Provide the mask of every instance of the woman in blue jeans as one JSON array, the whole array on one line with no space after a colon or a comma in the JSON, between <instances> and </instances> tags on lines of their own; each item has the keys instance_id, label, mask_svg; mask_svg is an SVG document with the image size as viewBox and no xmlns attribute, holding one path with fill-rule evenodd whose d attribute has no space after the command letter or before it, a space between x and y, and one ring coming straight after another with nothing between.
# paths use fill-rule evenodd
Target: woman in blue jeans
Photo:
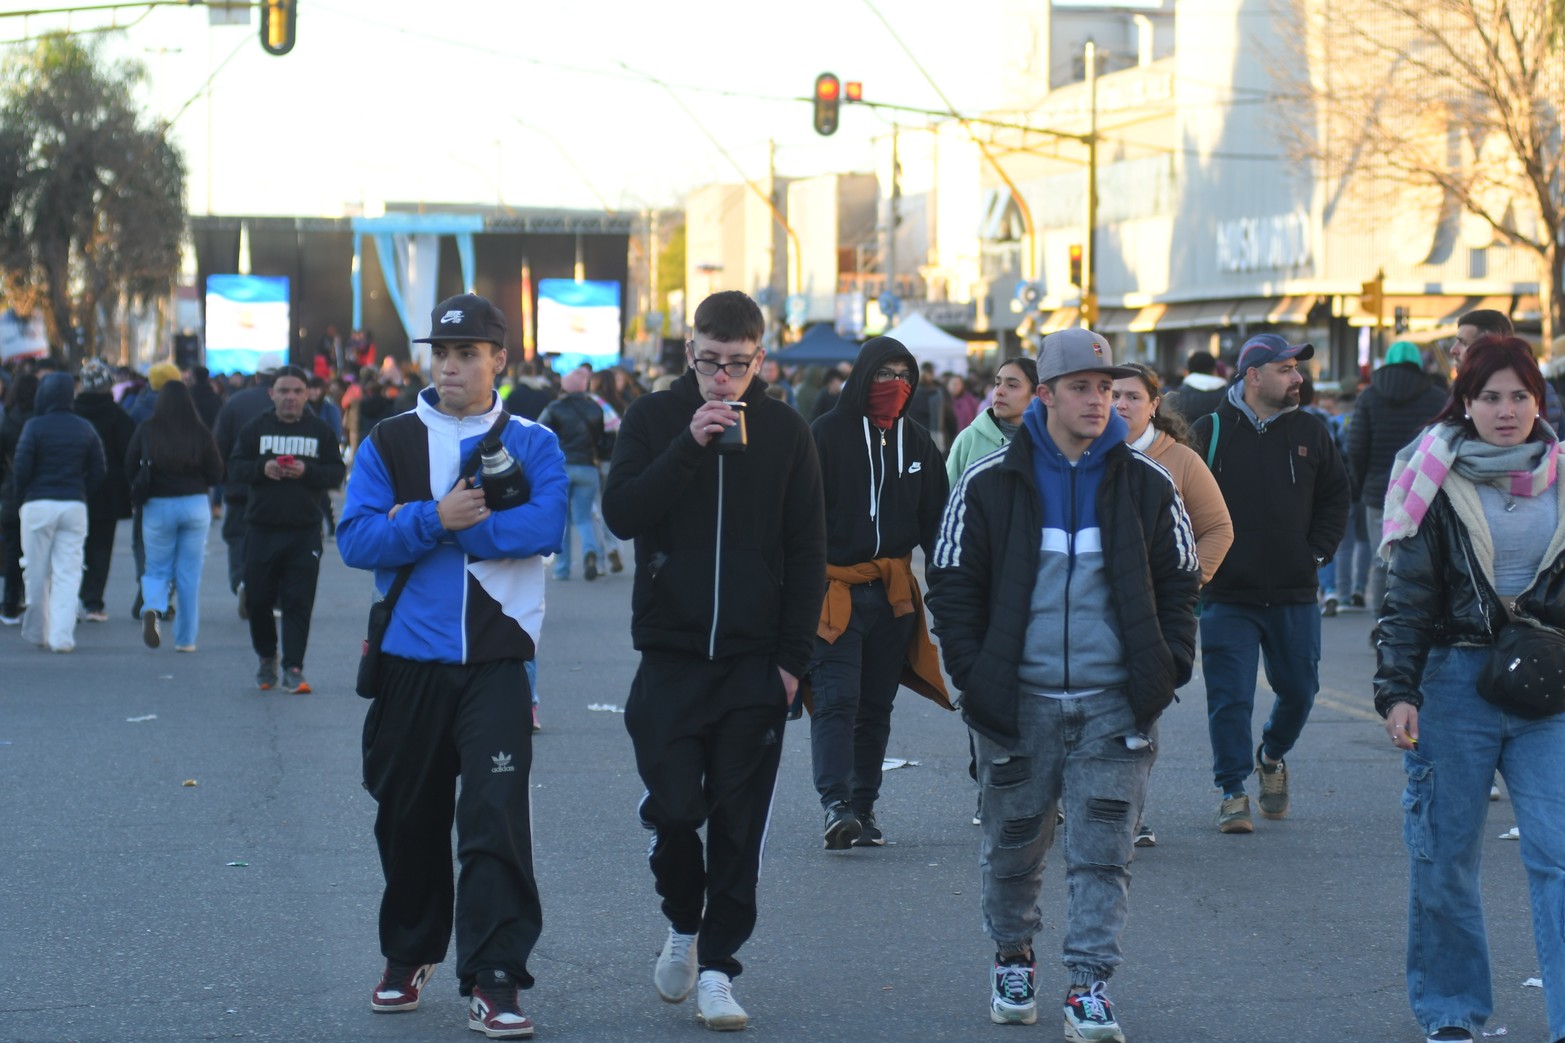
<instances>
[{"instance_id":1,"label":"woman in blue jeans","mask_svg":"<svg viewBox=\"0 0 1565 1043\"><path fill-rule=\"evenodd\" d=\"M1479 875L1490 786L1496 768L1506 778L1519 824L1522 860L1528 875L1535 940L1546 1002L1550 1040L1565 1040L1565 756L1565 716L1535 719L1506 712L1485 700L1477 685L1498 631L1513 619L1565 628L1565 484L1558 480L1560 442L1538 412L1544 400L1543 379L1524 340L1490 335L1475 342L1463 359L1446 409L1393 470L1384 513L1382 554L1389 554L1388 586L1379 628L1375 698L1392 745L1403 752L1406 775L1404 837L1411 859L1406 981L1412 1009L1429 1043L1474 1040L1494 1011Z\"/></svg>"},{"instance_id":2,"label":"woman in blue jeans","mask_svg":"<svg viewBox=\"0 0 1565 1043\"><path fill-rule=\"evenodd\" d=\"M198 595L211 516L208 498L209 489L222 481L223 464L215 439L196 411L188 388L178 380L169 380L159 392L153 415L135 430L125 458L126 473L134 478L145 459L151 465L150 497L143 508L142 526L147 565L141 578L143 638L149 649L161 644L160 621L167 613L171 583L177 593L178 609L174 623L176 652L195 652L199 623Z\"/></svg>"}]
</instances>

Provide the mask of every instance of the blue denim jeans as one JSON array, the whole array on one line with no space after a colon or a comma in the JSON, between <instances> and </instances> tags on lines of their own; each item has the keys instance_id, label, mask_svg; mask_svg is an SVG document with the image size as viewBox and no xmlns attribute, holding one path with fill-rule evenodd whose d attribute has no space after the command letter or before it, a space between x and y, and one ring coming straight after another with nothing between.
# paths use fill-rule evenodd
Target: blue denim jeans
<instances>
[{"instance_id":1,"label":"blue denim jeans","mask_svg":"<svg viewBox=\"0 0 1565 1043\"><path fill-rule=\"evenodd\" d=\"M1202 668L1205 680L1215 783L1226 796L1244 793L1244 780L1256 769L1252 734L1258 661L1264 656L1266 679L1277 696L1262 734L1266 755L1281 760L1296 744L1317 695L1321 634L1320 615L1314 603L1262 606L1209 602L1203 605L1200 626Z\"/></svg>"},{"instance_id":2,"label":"blue denim jeans","mask_svg":"<svg viewBox=\"0 0 1565 1043\"><path fill-rule=\"evenodd\" d=\"M1056 802L1063 800L1065 822L1062 828L1068 903L1062 960L1076 986L1109 979L1121 960L1120 939L1128 914L1128 896L1135 827L1143 806L1154 748L1129 749L1124 740L1141 734L1123 689L1111 689L1088 697L1061 699L1021 694L1018 716L1019 738L1009 747L973 732L982 797L981 904L985 931L1002 952L1028 947L1043 924L1038 902L1047 853L1056 832ZM1156 728L1146 736L1155 741Z\"/></svg>"},{"instance_id":3,"label":"blue denim jeans","mask_svg":"<svg viewBox=\"0 0 1565 1043\"><path fill-rule=\"evenodd\" d=\"M143 508L143 537L146 550L146 568L141 580L144 608L157 610L161 615L167 613L170 580L176 591L178 612L174 621L174 642L176 646L195 646L199 627L199 590L204 563L205 545L211 522L210 506L204 493L186 496L151 498Z\"/></svg>"},{"instance_id":4,"label":"blue denim jeans","mask_svg":"<svg viewBox=\"0 0 1565 1043\"><path fill-rule=\"evenodd\" d=\"M1424 672L1418 748L1403 755L1408 782L1403 798L1404 835L1411 861L1407 948L1407 986L1412 1011L1426 1034L1447 1026L1465 1028L1477 1036L1493 1010L1489 955L1480 891L1480 867L1492 779L1496 769L1504 776L1519 826L1521 858L1528 876L1535 943L1544 986L1550 1041L1565 1037L1565 757L1565 715L1536 721L1508 715L1486 702L1476 691L1476 680L1489 654L1487 649L1437 647L1431 651Z\"/></svg>"},{"instance_id":5,"label":"blue denim jeans","mask_svg":"<svg viewBox=\"0 0 1565 1043\"><path fill-rule=\"evenodd\" d=\"M554 574L557 578L569 578L572 555L572 528L576 530L581 539L583 555L590 552L602 557L602 552L597 540L593 520L593 510L600 486L599 472L595 466L567 464L565 468L568 477L569 519L563 535L561 550L555 557Z\"/></svg>"}]
</instances>

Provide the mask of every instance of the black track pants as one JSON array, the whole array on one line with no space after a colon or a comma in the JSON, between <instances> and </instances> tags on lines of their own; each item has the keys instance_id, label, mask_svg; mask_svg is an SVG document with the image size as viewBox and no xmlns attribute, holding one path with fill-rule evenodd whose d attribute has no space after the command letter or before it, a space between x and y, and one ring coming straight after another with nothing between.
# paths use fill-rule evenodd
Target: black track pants
<instances>
[{"instance_id":1,"label":"black track pants","mask_svg":"<svg viewBox=\"0 0 1565 1043\"><path fill-rule=\"evenodd\" d=\"M541 910L533 867L530 818L531 702L521 660L504 660L466 666L416 662L387 655L382 659L380 694L370 705L363 731L364 783L378 804L375 834L386 884L380 908L379 933L383 956L393 962L415 965L444 962L452 934L454 897L458 978L466 995L480 969L504 969L524 988L533 984L526 964L541 932ZM451 829L454 815L458 840L459 880L452 879Z\"/></svg>"},{"instance_id":2,"label":"black track pants","mask_svg":"<svg viewBox=\"0 0 1565 1043\"><path fill-rule=\"evenodd\" d=\"M641 820L655 832L649 859L665 916L679 933L698 933L699 966L737 976L743 968L734 956L753 931L756 919L756 886L777 776L786 711L786 697L777 667L766 657L709 661L694 657L657 657L644 655L627 701L626 719L640 775L648 791L640 809ZM707 824L705 851L698 829Z\"/></svg>"},{"instance_id":3,"label":"black track pants","mask_svg":"<svg viewBox=\"0 0 1565 1043\"><path fill-rule=\"evenodd\" d=\"M272 609L279 606L282 611L281 667L303 667L316 592L322 546L319 525L311 528L275 529L251 526L246 533L244 583L253 649L259 657L270 657L278 654L278 632Z\"/></svg>"}]
</instances>

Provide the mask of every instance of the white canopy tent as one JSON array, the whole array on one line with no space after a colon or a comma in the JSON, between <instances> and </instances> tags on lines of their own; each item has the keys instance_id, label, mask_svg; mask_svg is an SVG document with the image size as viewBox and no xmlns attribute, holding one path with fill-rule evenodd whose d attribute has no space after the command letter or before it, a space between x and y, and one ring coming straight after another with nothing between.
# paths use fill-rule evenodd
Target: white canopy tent
<instances>
[{"instance_id":1,"label":"white canopy tent","mask_svg":"<svg viewBox=\"0 0 1565 1043\"><path fill-rule=\"evenodd\" d=\"M920 364L931 363L936 373L952 372L965 376L967 371L967 342L942 330L919 313L910 313L886 333L908 348Z\"/></svg>"}]
</instances>

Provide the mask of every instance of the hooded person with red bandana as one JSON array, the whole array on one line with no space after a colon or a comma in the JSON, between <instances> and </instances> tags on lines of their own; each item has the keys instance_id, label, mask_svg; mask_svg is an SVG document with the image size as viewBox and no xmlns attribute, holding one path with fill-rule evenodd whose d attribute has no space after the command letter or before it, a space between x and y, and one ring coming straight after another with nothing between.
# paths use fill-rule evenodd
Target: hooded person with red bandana
<instances>
[{"instance_id":1,"label":"hooded person with red bandana","mask_svg":"<svg viewBox=\"0 0 1565 1043\"><path fill-rule=\"evenodd\" d=\"M925 628L921 594L910 564L915 545L931 555L949 488L942 457L928 430L905 414L919 373L915 358L900 341L880 336L863 344L835 407L812 424L825 489L828 580L814 652L805 677L811 701L811 739L814 779L825 813L824 842L830 851L885 843L876 813L894 698L901 683L949 708L936 657Z\"/></svg>"}]
</instances>

